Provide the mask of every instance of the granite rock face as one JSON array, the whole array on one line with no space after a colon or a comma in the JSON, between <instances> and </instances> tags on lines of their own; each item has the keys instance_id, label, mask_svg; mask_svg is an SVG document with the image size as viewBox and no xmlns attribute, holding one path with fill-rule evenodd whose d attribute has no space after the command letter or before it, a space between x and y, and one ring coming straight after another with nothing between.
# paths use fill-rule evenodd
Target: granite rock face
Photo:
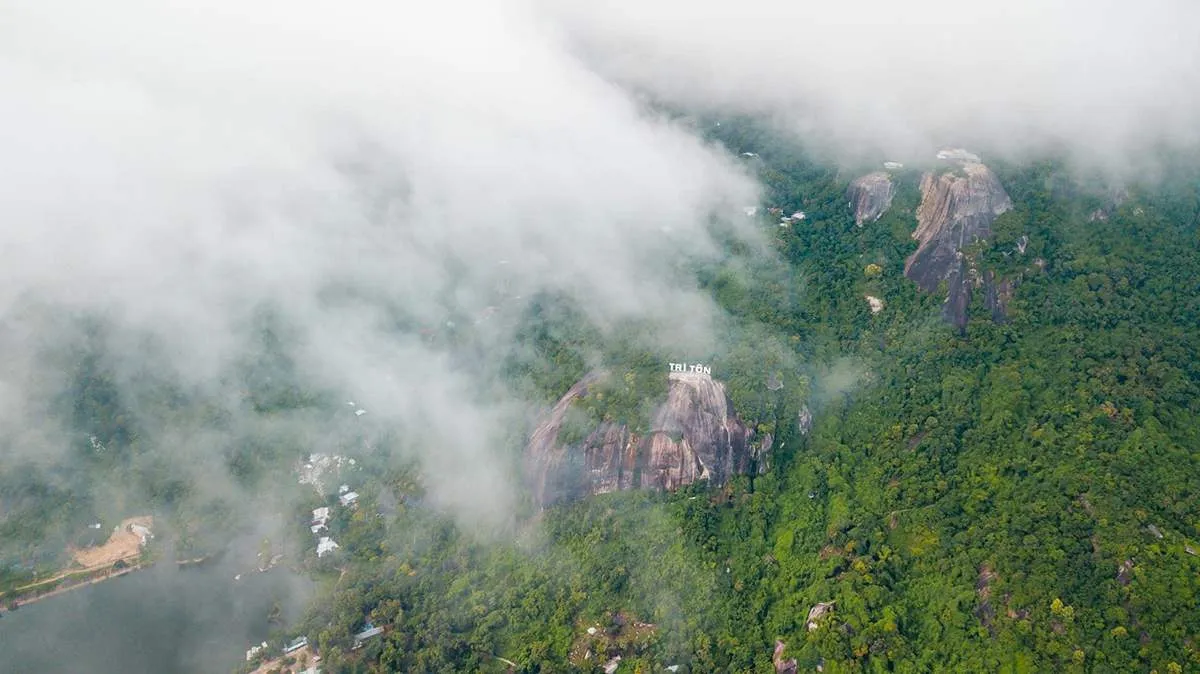
<instances>
[{"instance_id":1,"label":"granite rock face","mask_svg":"<svg viewBox=\"0 0 1200 674\"><path fill-rule=\"evenodd\" d=\"M847 191L847 197L850 207L854 213L856 225L861 227L864 222L873 222L879 219L890 207L892 203L894 187L888 172L878 171L857 178L850 185Z\"/></svg>"},{"instance_id":2,"label":"granite rock face","mask_svg":"<svg viewBox=\"0 0 1200 674\"><path fill-rule=\"evenodd\" d=\"M904 274L926 292L936 292L942 280L947 282L946 316L959 328L965 328L971 288L982 284L982 278L963 256L963 249L980 239L991 237L991 226L997 217L1012 208L1011 200L994 174L972 154L962 150L944 150L938 157L954 167L926 173L921 182L922 199L917 211L918 226L912 237L918 241L918 249L906 261Z\"/></svg>"},{"instance_id":3,"label":"granite rock face","mask_svg":"<svg viewBox=\"0 0 1200 674\"><path fill-rule=\"evenodd\" d=\"M558 441L560 432L572 405L605 375L592 373L573 386L536 427L526 448L527 467L538 502L544 505L620 490L643 488L670 490L702 480L721 486L733 475L753 471L765 457L753 440L753 432L736 416L723 384L702 373L669 373L667 398L655 414L650 431L640 437L621 424L602 422L581 441L569 444Z\"/></svg>"}]
</instances>

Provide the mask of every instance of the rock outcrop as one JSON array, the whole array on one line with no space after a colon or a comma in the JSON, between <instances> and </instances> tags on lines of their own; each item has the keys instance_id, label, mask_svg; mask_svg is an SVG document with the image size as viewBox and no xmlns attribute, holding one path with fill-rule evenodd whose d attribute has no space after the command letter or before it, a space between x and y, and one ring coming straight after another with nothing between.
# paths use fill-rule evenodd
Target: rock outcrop
<instances>
[{"instance_id":1,"label":"rock outcrop","mask_svg":"<svg viewBox=\"0 0 1200 674\"><path fill-rule=\"evenodd\" d=\"M861 227L864 222L873 222L879 219L891 206L894 188L890 175L886 172L880 171L867 174L854 180L850 185L847 191L847 197L850 207L854 213L856 225Z\"/></svg>"},{"instance_id":2,"label":"rock outcrop","mask_svg":"<svg viewBox=\"0 0 1200 674\"><path fill-rule=\"evenodd\" d=\"M962 150L946 150L939 153L939 159L954 164L955 168L926 173L921 182L922 200L917 211L918 226L912 237L918 241L918 250L906 260L905 275L927 292L936 292L942 280L948 283L946 310L947 317L959 328L965 328L971 288L982 284L982 279L964 258L962 250L974 242L991 236L991 226L997 217L1012 208L1011 200L994 174L972 154Z\"/></svg>"},{"instance_id":3,"label":"rock outcrop","mask_svg":"<svg viewBox=\"0 0 1200 674\"><path fill-rule=\"evenodd\" d=\"M653 418L650 432L640 436L621 424L603 421L580 442L562 443L558 437L572 404L602 379L603 374L590 374L571 388L534 430L526 451L527 465L537 500L544 505L618 490L642 488L669 490L702 480L721 486L733 475L754 471L763 457L752 439L753 433L736 415L722 383L703 373L669 373L667 397Z\"/></svg>"},{"instance_id":4,"label":"rock outcrop","mask_svg":"<svg viewBox=\"0 0 1200 674\"><path fill-rule=\"evenodd\" d=\"M816 630L819 626L819 622L821 618L832 611L835 602L819 602L812 607L809 612L806 621L808 631Z\"/></svg>"},{"instance_id":5,"label":"rock outcrop","mask_svg":"<svg viewBox=\"0 0 1200 674\"><path fill-rule=\"evenodd\" d=\"M797 661L793 658L783 658L786 647L785 641L777 640L775 646L772 659L776 674L797 674L798 670L798 666Z\"/></svg>"}]
</instances>

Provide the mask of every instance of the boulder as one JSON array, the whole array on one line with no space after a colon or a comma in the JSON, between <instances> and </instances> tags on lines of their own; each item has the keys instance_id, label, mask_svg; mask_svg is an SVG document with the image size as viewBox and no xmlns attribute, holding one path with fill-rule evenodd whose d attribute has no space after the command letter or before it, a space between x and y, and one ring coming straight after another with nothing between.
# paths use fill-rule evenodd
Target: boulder
<instances>
[{"instance_id":1,"label":"boulder","mask_svg":"<svg viewBox=\"0 0 1200 674\"><path fill-rule=\"evenodd\" d=\"M963 250L979 239L991 237L991 225L997 217L1012 208L1011 200L994 174L973 155L963 150L943 150L938 157L954 166L923 175L921 186L922 199L917 211L917 227L912 236L918 243L918 248L906 261L904 274L926 292L936 292L943 281L947 283L946 316L959 328L965 328L971 288L982 284L983 279L964 257Z\"/></svg>"},{"instance_id":2,"label":"boulder","mask_svg":"<svg viewBox=\"0 0 1200 674\"><path fill-rule=\"evenodd\" d=\"M854 214L856 225L861 227L864 222L873 222L879 219L891 206L894 190L890 175L886 172L879 171L870 173L854 180L850 185L847 191L847 197L850 207Z\"/></svg>"},{"instance_id":3,"label":"boulder","mask_svg":"<svg viewBox=\"0 0 1200 674\"><path fill-rule=\"evenodd\" d=\"M766 454L752 442L753 431L736 416L723 384L700 372L669 372L666 398L653 417L650 431L640 436L621 423L601 422L581 442L561 443L558 436L572 404L606 375L591 373L572 387L536 427L527 446L525 456L536 499L543 505L619 490L642 488L670 490L705 479L715 486L724 485L732 475L754 472Z\"/></svg>"}]
</instances>

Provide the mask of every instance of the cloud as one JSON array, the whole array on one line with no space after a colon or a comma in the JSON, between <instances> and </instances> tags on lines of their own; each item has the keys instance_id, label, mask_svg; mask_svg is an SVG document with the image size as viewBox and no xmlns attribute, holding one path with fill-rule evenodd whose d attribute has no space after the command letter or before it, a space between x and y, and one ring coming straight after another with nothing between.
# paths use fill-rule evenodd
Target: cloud
<instances>
[{"instance_id":1,"label":"cloud","mask_svg":"<svg viewBox=\"0 0 1200 674\"><path fill-rule=\"evenodd\" d=\"M370 410L370 424L404 429L443 501L471 519L508 510L513 475L493 449L512 412L486 370L513 341L504 321L480 323L480 356L468 364L427 346L412 330L482 317L490 306L515 313L538 290L574 295L598 325L614 327L624 318L652 319L659 340L701 346L720 313L676 262L687 257L720 255L706 228L756 200L757 187L726 154L641 106L632 88L684 105L768 115L803 137L850 157L886 153L902 160L948 142L1015 152L1057 142L1093 159L1122 161L1158 140L1195 141L1200 98L1199 45L1191 36L1200 8L1182 1L969 5L956 2L818 4L654 0L626 5L543 0L424 3L217 0L200 7L177 1L11 2L0 13L0 199L0 307L7 331L0 380L0 419L15 430L3 452L52 460L66 442L48 409L71 364L45 355L78 316L98 316L116 326L106 344L121 383L146 366L146 343L154 343L153 368L237 409L228 373L252 351L259 312L269 306L293 335L288 347L295 376L314 389L346 392Z\"/></svg>"},{"instance_id":2,"label":"cloud","mask_svg":"<svg viewBox=\"0 0 1200 674\"><path fill-rule=\"evenodd\" d=\"M502 517L511 503L511 475L494 449L508 411L500 396L481 391L483 378L396 325L438 327L457 315L477 316L492 304L512 309L540 289L573 295L602 326L629 317L682 317L689 331L702 330L716 309L670 262L675 256L716 254L705 227L756 200L756 187L727 156L639 107L629 95L569 55L528 8L517 3L286 2L217 0L200 7L186 3L121 0L101 5L50 0L7 5L0 13L0 198L0 312L22 337L9 339L0 393L4 420L17 422L38 447L12 442L5 451L52 459L65 443L45 400L61 383L70 364L47 360L43 344L69 328L70 316L97 316L115 326L105 344L122 387L144 363L146 339L155 344L159 372L237 406L227 375L255 342L258 312L268 306L292 334L288 347L296 376L315 389L345 391L370 411L369 424L407 429L411 451L429 471L434 496L468 518ZM511 336L499 327L486 327L485 356L501 354Z\"/></svg>"},{"instance_id":3,"label":"cloud","mask_svg":"<svg viewBox=\"0 0 1200 674\"><path fill-rule=\"evenodd\" d=\"M624 4L546 0L538 4L555 17L566 41L607 76L681 103L772 115L814 145L823 142L843 156L884 152L902 159L926 156L931 148L951 142L1015 155L1059 144L1082 160L1112 164L1131 161L1158 142L1196 143L1200 134L1200 44L1195 38L1200 6L1187 0L1016 2L970 3L953 0L894 2L875 0L847 3L750 0L733 4L709 1L657 0Z\"/></svg>"}]
</instances>

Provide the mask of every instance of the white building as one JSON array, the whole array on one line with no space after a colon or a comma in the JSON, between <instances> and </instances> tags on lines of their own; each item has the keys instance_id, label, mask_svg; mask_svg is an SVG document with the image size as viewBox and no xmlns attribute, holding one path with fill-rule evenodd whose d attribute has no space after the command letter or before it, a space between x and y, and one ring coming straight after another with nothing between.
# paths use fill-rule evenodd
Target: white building
<instances>
[{"instance_id":1,"label":"white building","mask_svg":"<svg viewBox=\"0 0 1200 674\"><path fill-rule=\"evenodd\" d=\"M949 160L965 162L979 162L980 158L976 155L964 149L958 148L952 148L939 151L936 156L938 160Z\"/></svg>"},{"instance_id":2,"label":"white building","mask_svg":"<svg viewBox=\"0 0 1200 674\"><path fill-rule=\"evenodd\" d=\"M312 511L312 524L317 525L317 524L324 525L326 524L330 516L330 508L327 506L317 508Z\"/></svg>"},{"instance_id":3,"label":"white building","mask_svg":"<svg viewBox=\"0 0 1200 674\"><path fill-rule=\"evenodd\" d=\"M131 524L128 529L135 535L139 536L141 545L146 545L149 539L153 538L153 534L149 528L143 525L137 524Z\"/></svg>"},{"instance_id":4,"label":"white building","mask_svg":"<svg viewBox=\"0 0 1200 674\"><path fill-rule=\"evenodd\" d=\"M251 661L260 653L267 649L267 642L263 641L260 645L252 646L246 653L246 660L247 662Z\"/></svg>"},{"instance_id":5,"label":"white building","mask_svg":"<svg viewBox=\"0 0 1200 674\"><path fill-rule=\"evenodd\" d=\"M357 500L359 495L355 491L351 491L341 495L339 498L339 502L340 502L342 506L348 506L352 504Z\"/></svg>"},{"instance_id":6,"label":"white building","mask_svg":"<svg viewBox=\"0 0 1200 674\"><path fill-rule=\"evenodd\" d=\"M317 553L318 557L322 557L326 554L333 552L340 547L335 541L328 537L320 537L317 548Z\"/></svg>"},{"instance_id":7,"label":"white building","mask_svg":"<svg viewBox=\"0 0 1200 674\"><path fill-rule=\"evenodd\" d=\"M300 636L284 647L283 652L286 655L296 651L308 645L308 640L306 636Z\"/></svg>"}]
</instances>

